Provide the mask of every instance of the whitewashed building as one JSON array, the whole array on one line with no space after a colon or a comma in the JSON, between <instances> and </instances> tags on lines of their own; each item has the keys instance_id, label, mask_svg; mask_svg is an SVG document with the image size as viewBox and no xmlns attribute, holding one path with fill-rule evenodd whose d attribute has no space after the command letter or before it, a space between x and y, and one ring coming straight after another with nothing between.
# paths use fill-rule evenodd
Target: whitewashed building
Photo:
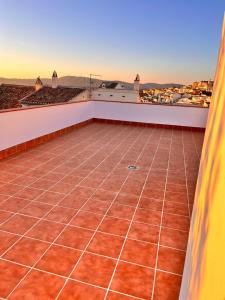
<instances>
[{"instance_id":1,"label":"whitewashed building","mask_svg":"<svg viewBox=\"0 0 225 300\"><path fill-rule=\"evenodd\" d=\"M139 92L140 86L140 76L137 74L134 81L133 89L127 89L122 83L113 81L114 82L103 82L100 86L100 87L91 91L91 95L90 96L91 100L102 100L107 101L128 102L140 102Z\"/></svg>"}]
</instances>

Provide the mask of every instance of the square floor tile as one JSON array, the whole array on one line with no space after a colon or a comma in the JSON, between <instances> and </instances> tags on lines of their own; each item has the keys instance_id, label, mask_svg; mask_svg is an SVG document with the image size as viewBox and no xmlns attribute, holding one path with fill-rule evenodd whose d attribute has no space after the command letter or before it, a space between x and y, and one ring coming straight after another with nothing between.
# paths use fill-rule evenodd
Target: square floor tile
<instances>
[{"instance_id":1,"label":"square floor tile","mask_svg":"<svg viewBox=\"0 0 225 300\"><path fill-rule=\"evenodd\" d=\"M158 261L157 267L158 269L174 273L178 274L182 274L183 272L184 263L185 257L185 252L183 251L165 247L160 246L159 248Z\"/></svg>"},{"instance_id":2,"label":"square floor tile","mask_svg":"<svg viewBox=\"0 0 225 300\"><path fill-rule=\"evenodd\" d=\"M68 226L62 233L56 241L56 243L62 245L70 247L77 249L83 250L85 248L92 236L94 231L89 230L77 227Z\"/></svg>"},{"instance_id":3,"label":"square floor tile","mask_svg":"<svg viewBox=\"0 0 225 300\"><path fill-rule=\"evenodd\" d=\"M37 264L35 267L42 270L64 276L69 276L70 273L74 267L78 260L81 254L81 252L80 251L68 248L55 245L52 245Z\"/></svg>"},{"instance_id":4,"label":"square floor tile","mask_svg":"<svg viewBox=\"0 0 225 300\"><path fill-rule=\"evenodd\" d=\"M129 262L139 264L145 266L154 268L155 266L157 250L157 245L145 242L132 240L127 239L121 255L121 260L125 260Z\"/></svg>"},{"instance_id":5,"label":"square floor tile","mask_svg":"<svg viewBox=\"0 0 225 300\"><path fill-rule=\"evenodd\" d=\"M124 240L124 238L116 236L108 235L109 234L99 233L97 232L94 237L87 249L88 251L102 255L104 255L110 257L117 258L121 250Z\"/></svg>"},{"instance_id":6,"label":"square floor tile","mask_svg":"<svg viewBox=\"0 0 225 300\"><path fill-rule=\"evenodd\" d=\"M159 235L159 226L135 222L133 222L130 229L128 237L133 239L140 240L153 243L158 243Z\"/></svg>"},{"instance_id":7,"label":"square floor tile","mask_svg":"<svg viewBox=\"0 0 225 300\"><path fill-rule=\"evenodd\" d=\"M99 172L98 176L94 177L96 175L92 174L91 173L90 177L84 179L80 184L82 186L96 188L102 183L105 178L105 176L100 173Z\"/></svg>"},{"instance_id":8,"label":"square floor tile","mask_svg":"<svg viewBox=\"0 0 225 300\"><path fill-rule=\"evenodd\" d=\"M163 216L162 221L162 225L166 227L173 228L171 229L176 229L186 231L188 231L190 226L190 220L188 217L177 215L170 214L164 213Z\"/></svg>"},{"instance_id":9,"label":"square floor tile","mask_svg":"<svg viewBox=\"0 0 225 300\"><path fill-rule=\"evenodd\" d=\"M119 194L116 199L115 201L121 204L131 206L136 206L138 202L139 198L137 195L130 194L126 193L119 193Z\"/></svg>"},{"instance_id":10,"label":"square floor tile","mask_svg":"<svg viewBox=\"0 0 225 300\"><path fill-rule=\"evenodd\" d=\"M69 166L65 164L61 164L55 169L53 170L56 172L65 174L72 171L72 167Z\"/></svg>"},{"instance_id":11,"label":"square floor tile","mask_svg":"<svg viewBox=\"0 0 225 300\"><path fill-rule=\"evenodd\" d=\"M64 225L61 224L48 221L42 220L31 229L26 235L28 237L29 237L45 241L49 242L53 242L54 240L64 228Z\"/></svg>"},{"instance_id":12,"label":"square floor tile","mask_svg":"<svg viewBox=\"0 0 225 300\"><path fill-rule=\"evenodd\" d=\"M9 183L5 183L7 184L3 184L1 187L1 194L8 195L14 195L19 191L23 189L23 186L21 186Z\"/></svg>"},{"instance_id":13,"label":"square floor tile","mask_svg":"<svg viewBox=\"0 0 225 300\"><path fill-rule=\"evenodd\" d=\"M178 275L171 274L163 272L157 271L156 276L155 286L154 293L154 300L175 300L179 299L179 295L181 282L182 277Z\"/></svg>"},{"instance_id":14,"label":"square floor tile","mask_svg":"<svg viewBox=\"0 0 225 300\"><path fill-rule=\"evenodd\" d=\"M42 194L37 198L34 200L48 204L56 205L61 200L65 196L61 194L59 193L58 193L47 191Z\"/></svg>"},{"instance_id":15,"label":"square floor tile","mask_svg":"<svg viewBox=\"0 0 225 300\"><path fill-rule=\"evenodd\" d=\"M180 215L189 216L189 208L187 204L175 202L169 201L165 201L164 208L164 212L167 213L175 214Z\"/></svg>"},{"instance_id":16,"label":"square floor tile","mask_svg":"<svg viewBox=\"0 0 225 300\"><path fill-rule=\"evenodd\" d=\"M160 243L161 245L170 247L183 250L186 250L187 246L188 238L188 232L178 230L174 230L170 228L168 228L162 227L161 232L160 239Z\"/></svg>"},{"instance_id":17,"label":"square floor tile","mask_svg":"<svg viewBox=\"0 0 225 300\"><path fill-rule=\"evenodd\" d=\"M36 202L32 202L29 204L20 211L20 213L28 215L39 218L42 218L45 214L51 210L53 206L47 204Z\"/></svg>"},{"instance_id":18,"label":"square floor tile","mask_svg":"<svg viewBox=\"0 0 225 300\"><path fill-rule=\"evenodd\" d=\"M59 181L60 180L64 177L64 174L55 172L51 172L47 174L42 178L48 180L55 182Z\"/></svg>"},{"instance_id":19,"label":"square floor tile","mask_svg":"<svg viewBox=\"0 0 225 300\"><path fill-rule=\"evenodd\" d=\"M116 175L112 175L106 179L101 186L101 188L109 191L115 192L119 191L122 185L125 180L125 178L124 176Z\"/></svg>"},{"instance_id":20,"label":"square floor tile","mask_svg":"<svg viewBox=\"0 0 225 300\"><path fill-rule=\"evenodd\" d=\"M144 197L143 196L140 200L138 207L141 208L155 210L161 211L162 209L163 201L151 199Z\"/></svg>"},{"instance_id":21,"label":"square floor tile","mask_svg":"<svg viewBox=\"0 0 225 300\"><path fill-rule=\"evenodd\" d=\"M5 211L0 211L0 224L4 223L4 222L12 216L13 216L13 213Z\"/></svg>"},{"instance_id":22,"label":"square floor tile","mask_svg":"<svg viewBox=\"0 0 225 300\"><path fill-rule=\"evenodd\" d=\"M10 247L19 239L19 236L6 232L2 231L0 231L0 255L1 255Z\"/></svg>"},{"instance_id":23,"label":"square floor tile","mask_svg":"<svg viewBox=\"0 0 225 300\"><path fill-rule=\"evenodd\" d=\"M102 189L98 189L91 198L93 200L97 200L111 202L113 201L116 195L116 193L109 191L107 191Z\"/></svg>"},{"instance_id":24,"label":"square floor tile","mask_svg":"<svg viewBox=\"0 0 225 300\"><path fill-rule=\"evenodd\" d=\"M74 209L79 209L85 204L87 200L81 197L76 197L72 194L70 194L60 201L58 205L65 207L71 208Z\"/></svg>"},{"instance_id":25,"label":"square floor tile","mask_svg":"<svg viewBox=\"0 0 225 300\"><path fill-rule=\"evenodd\" d=\"M10 199L10 196L8 195L4 195L0 194L0 203L1 203L5 200Z\"/></svg>"},{"instance_id":26,"label":"square floor tile","mask_svg":"<svg viewBox=\"0 0 225 300\"><path fill-rule=\"evenodd\" d=\"M186 183L185 185L184 185L172 183L167 183L166 188L167 191L178 192L183 193L187 193Z\"/></svg>"},{"instance_id":27,"label":"square floor tile","mask_svg":"<svg viewBox=\"0 0 225 300\"><path fill-rule=\"evenodd\" d=\"M126 236L130 223L130 221L122 219L120 219L112 217L105 217L103 221L98 230L104 232L116 235Z\"/></svg>"},{"instance_id":28,"label":"square floor tile","mask_svg":"<svg viewBox=\"0 0 225 300\"><path fill-rule=\"evenodd\" d=\"M0 227L1 230L4 230L10 232L19 234L23 234L33 226L38 220L38 219L31 217L19 215L14 215L13 217L8 220L2 225Z\"/></svg>"},{"instance_id":29,"label":"square floor tile","mask_svg":"<svg viewBox=\"0 0 225 300\"><path fill-rule=\"evenodd\" d=\"M158 190L154 188L145 187L143 192L143 196L149 198L160 200L163 200L164 198L164 189L160 189Z\"/></svg>"},{"instance_id":30,"label":"square floor tile","mask_svg":"<svg viewBox=\"0 0 225 300\"><path fill-rule=\"evenodd\" d=\"M123 262L120 262L117 268L110 288L113 290L130 295L150 300L151 298L151 294L153 282L154 274L154 270L140 266L135 265Z\"/></svg>"},{"instance_id":31,"label":"square floor tile","mask_svg":"<svg viewBox=\"0 0 225 300\"><path fill-rule=\"evenodd\" d=\"M13 197L10 198L4 201L0 204L0 209L5 210L12 212L17 212L23 208L31 202L29 201L24 199Z\"/></svg>"},{"instance_id":32,"label":"square floor tile","mask_svg":"<svg viewBox=\"0 0 225 300\"><path fill-rule=\"evenodd\" d=\"M81 259L78 265L74 271L71 277L80 281L103 287L107 287L109 283L115 267L116 263L116 261L108 258L88 253L85 253Z\"/></svg>"},{"instance_id":33,"label":"square floor tile","mask_svg":"<svg viewBox=\"0 0 225 300\"><path fill-rule=\"evenodd\" d=\"M84 187L78 186L70 193L70 196L74 197L74 199L82 199L87 200L94 194L95 190L96 189Z\"/></svg>"},{"instance_id":34,"label":"square floor tile","mask_svg":"<svg viewBox=\"0 0 225 300\"><path fill-rule=\"evenodd\" d=\"M55 299L57 295L62 287L64 283L65 279L62 278L54 275L49 274L34 270L32 270L19 285L12 294L9 299L19 299L41 299L50 300Z\"/></svg>"},{"instance_id":35,"label":"square floor tile","mask_svg":"<svg viewBox=\"0 0 225 300\"><path fill-rule=\"evenodd\" d=\"M134 221L145 223L151 224L154 225L160 225L161 219L161 212L147 209L142 209L138 208L136 211L134 219Z\"/></svg>"},{"instance_id":36,"label":"square floor tile","mask_svg":"<svg viewBox=\"0 0 225 300\"><path fill-rule=\"evenodd\" d=\"M0 261L0 297L5 298L9 295L9 294L16 286L19 282L25 275L28 271L29 269L25 267L1 260Z\"/></svg>"},{"instance_id":37,"label":"square floor tile","mask_svg":"<svg viewBox=\"0 0 225 300\"><path fill-rule=\"evenodd\" d=\"M77 299L82 300L104 300L104 295L105 297L106 290L102 289L92 286L82 283L70 280L69 280L66 285L59 297L58 299L61 300Z\"/></svg>"},{"instance_id":38,"label":"square floor tile","mask_svg":"<svg viewBox=\"0 0 225 300\"><path fill-rule=\"evenodd\" d=\"M74 189L74 185L69 184L61 182L59 182L55 184L50 188L50 191L62 193L62 194L66 194L70 192Z\"/></svg>"},{"instance_id":39,"label":"square floor tile","mask_svg":"<svg viewBox=\"0 0 225 300\"><path fill-rule=\"evenodd\" d=\"M108 294L106 299L109 300L133 300L136 298L127 295L121 294L115 292L111 292L111 290Z\"/></svg>"},{"instance_id":40,"label":"square floor tile","mask_svg":"<svg viewBox=\"0 0 225 300\"><path fill-rule=\"evenodd\" d=\"M29 200L33 200L35 199L43 193L43 190L41 190L33 188L28 187L20 191L15 195L18 197L19 197Z\"/></svg>"},{"instance_id":41,"label":"square floor tile","mask_svg":"<svg viewBox=\"0 0 225 300\"><path fill-rule=\"evenodd\" d=\"M53 182L42 178L40 179L39 179L33 183L30 187L35 188L41 189L43 190L47 190L55 183Z\"/></svg>"},{"instance_id":42,"label":"square floor tile","mask_svg":"<svg viewBox=\"0 0 225 300\"><path fill-rule=\"evenodd\" d=\"M129 177L123 186L121 190L122 193L135 194L133 195L139 196L141 194L144 183L143 181L132 180L132 178L130 181Z\"/></svg>"},{"instance_id":43,"label":"square floor tile","mask_svg":"<svg viewBox=\"0 0 225 300\"><path fill-rule=\"evenodd\" d=\"M114 203L111 207L107 214L107 215L124 219L131 220L133 216L135 209L134 207L127 206L116 203Z\"/></svg>"},{"instance_id":44,"label":"square floor tile","mask_svg":"<svg viewBox=\"0 0 225 300\"><path fill-rule=\"evenodd\" d=\"M68 175L66 177L62 179L62 182L65 183L74 185L74 186L78 184L82 181L83 178L78 176Z\"/></svg>"},{"instance_id":45,"label":"square floor tile","mask_svg":"<svg viewBox=\"0 0 225 300\"><path fill-rule=\"evenodd\" d=\"M7 183L14 180L20 176L17 174L10 173L1 171L0 178L1 181ZM2 163L1 165L1 170L2 168ZM13 183L12 181L11 183Z\"/></svg>"},{"instance_id":46,"label":"square floor tile","mask_svg":"<svg viewBox=\"0 0 225 300\"><path fill-rule=\"evenodd\" d=\"M103 217L102 215L89 212L84 211L80 211L73 219L70 224L75 226L82 227L89 229L95 230L97 228L101 221Z\"/></svg>"},{"instance_id":47,"label":"square floor tile","mask_svg":"<svg viewBox=\"0 0 225 300\"><path fill-rule=\"evenodd\" d=\"M188 193L182 193L170 191L166 191L165 197L165 201L171 201L183 203L187 204L188 203L187 194Z\"/></svg>"},{"instance_id":48,"label":"square floor tile","mask_svg":"<svg viewBox=\"0 0 225 300\"><path fill-rule=\"evenodd\" d=\"M111 204L105 201L101 201L95 200L89 199L91 200L88 200L86 204L82 207L82 210L89 211L94 213L105 214L110 205Z\"/></svg>"},{"instance_id":49,"label":"square floor tile","mask_svg":"<svg viewBox=\"0 0 225 300\"><path fill-rule=\"evenodd\" d=\"M23 238L17 242L3 257L3 258L22 264L29 266L32 266L41 256L49 246L49 244L43 242L30 239L26 238Z\"/></svg>"},{"instance_id":50,"label":"square floor tile","mask_svg":"<svg viewBox=\"0 0 225 300\"><path fill-rule=\"evenodd\" d=\"M50 221L58 222L67 224L68 223L70 222L73 217L77 212L77 210L57 206L53 208L44 218Z\"/></svg>"}]
</instances>

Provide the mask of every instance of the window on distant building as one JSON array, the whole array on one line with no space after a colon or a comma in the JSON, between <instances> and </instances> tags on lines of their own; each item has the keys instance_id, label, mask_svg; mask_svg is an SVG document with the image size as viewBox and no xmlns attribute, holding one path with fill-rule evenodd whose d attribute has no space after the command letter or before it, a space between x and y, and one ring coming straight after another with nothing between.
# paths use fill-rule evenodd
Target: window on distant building
<instances>
[{"instance_id":1,"label":"window on distant building","mask_svg":"<svg viewBox=\"0 0 225 300\"><path fill-rule=\"evenodd\" d=\"M122 97L124 98L127 97L123 95Z\"/></svg>"},{"instance_id":2,"label":"window on distant building","mask_svg":"<svg viewBox=\"0 0 225 300\"><path fill-rule=\"evenodd\" d=\"M98 96L101 96L101 94L98 94Z\"/></svg>"},{"instance_id":3,"label":"window on distant building","mask_svg":"<svg viewBox=\"0 0 225 300\"><path fill-rule=\"evenodd\" d=\"M111 98L113 95L110 95Z\"/></svg>"}]
</instances>

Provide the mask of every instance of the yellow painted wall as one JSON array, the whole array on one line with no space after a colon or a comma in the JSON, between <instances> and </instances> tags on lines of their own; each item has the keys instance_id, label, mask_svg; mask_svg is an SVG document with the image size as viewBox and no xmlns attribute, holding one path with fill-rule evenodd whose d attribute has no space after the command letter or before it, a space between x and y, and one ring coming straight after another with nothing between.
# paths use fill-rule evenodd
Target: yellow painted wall
<instances>
[{"instance_id":1,"label":"yellow painted wall","mask_svg":"<svg viewBox=\"0 0 225 300\"><path fill-rule=\"evenodd\" d=\"M180 300L225 300L225 16L220 49L216 74L212 101L210 109L203 148L201 160L198 180L191 226L186 260L180 296Z\"/></svg>"}]
</instances>

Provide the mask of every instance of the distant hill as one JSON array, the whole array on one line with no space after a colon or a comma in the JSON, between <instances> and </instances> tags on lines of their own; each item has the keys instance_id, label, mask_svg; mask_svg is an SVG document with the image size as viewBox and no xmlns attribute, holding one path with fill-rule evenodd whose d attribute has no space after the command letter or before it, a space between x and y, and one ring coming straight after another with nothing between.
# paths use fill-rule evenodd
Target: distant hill
<instances>
[{"instance_id":1,"label":"distant hill","mask_svg":"<svg viewBox=\"0 0 225 300\"><path fill-rule=\"evenodd\" d=\"M159 89L163 88L178 87L178 88L184 86L184 84L172 83L159 84L157 83L144 83L146 84L141 84L141 89L153 89L151 88Z\"/></svg>"},{"instance_id":2,"label":"distant hill","mask_svg":"<svg viewBox=\"0 0 225 300\"><path fill-rule=\"evenodd\" d=\"M65 77L59 77L59 85L71 87L82 87L89 88L90 84L90 79L87 77L67 76L63 76ZM4 83L7 84L29 85L34 85L36 80L37 79L26 79L6 78L0 77L0 84ZM179 87L183 86L182 84L172 83L161 84L155 83L145 83L140 85L141 90L142 89L146 89L157 88L157 89L164 88L175 87ZM97 87L101 84L103 80L99 80L99 79L92 78L92 84L91 82L92 87ZM133 83L131 83L119 81L120 82L124 85L126 89L133 89ZM41 78L42 81L44 85L51 85L51 79L49 78Z\"/></svg>"}]
</instances>

